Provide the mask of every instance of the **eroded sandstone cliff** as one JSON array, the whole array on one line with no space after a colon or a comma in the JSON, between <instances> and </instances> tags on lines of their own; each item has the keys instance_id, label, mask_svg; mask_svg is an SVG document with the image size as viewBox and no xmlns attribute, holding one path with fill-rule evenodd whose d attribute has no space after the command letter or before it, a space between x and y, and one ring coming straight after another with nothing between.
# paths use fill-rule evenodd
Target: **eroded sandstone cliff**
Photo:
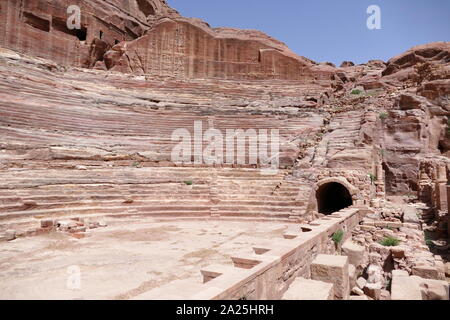
<instances>
[{"instance_id":1,"label":"eroded sandstone cliff","mask_svg":"<svg viewBox=\"0 0 450 320\"><path fill-rule=\"evenodd\" d=\"M292 180L312 189L292 199L302 204L285 216L312 215L317 209L317 198L313 186L324 179L341 177L359 191L353 194L353 201L369 203L374 197L421 192L422 170L431 161L436 171L439 166L448 166L449 141L448 137L450 44L445 42L418 46L386 63L374 60L362 65L346 62L339 68L326 64L319 64L293 53L282 43L258 31L223 28L212 29L204 21L182 17L163 1L138 0L118 1L77 1L81 11L81 30L68 30L66 25L68 1L15 1L9 0L1 3L0 45L18 52L2 50L2 134L4 175L13 174L15 169L33 170L45 168L120 168L138 163L146 166L174 166L170 158L173 145L169 136L178 128L192 128L194 121L204 121L207 127L222 130L231 128L281 129L281 168L286 171L286 181ZM433 203L433 191L426 201ZM438 174L428 177L434 182Z\"/></svg>"},{"instance_id":2,"label":"eroded sandstone cliff","mask_svg":"<svg viewBox=\"0 0 450 320\"><path fill-rule=\"evenodd\" d=\"M154 0L90 1L86 0L68 1L21 1L9 0L2 3L0 14L3 22L0 26L0 42L4 47L48 59L64 65L116 70L124 72L183 78L279 79L306 80L330 79L332 70L311 70L314 65L312 61L294 54L282 43L258 31L223 28L211 29L208 24L197 19L183 18L164 1ZM66 22L71 16L67 9L74 4L80 8L81 28L72 30L67 29Z\"/></svg>"},{"instance_id":3,"label":"eroded sandstone cliff","mask_svg":"<svg viewBox=\"0 0 450 320\"><path fill-rule=\"evenodd\" d=\"M0 239L6 241L52 232L65 232L78 239L85 237L86 232L105 225L96 220L106 217L179 217L226 218L294 222L296 232L283 234L281 241L293 239L301 232L309 232L321 223L324 230L341 215L327 216L351 205L348 222L355 226L341 250L354 262L353 274L346 277L353 295L382 299L390 298L388 280L393 279L392 297L398 297L397 281L413 281L415 276L442 280L445 276L443 257L448 260L448 234L450 227L448 208L450 156L450 42L439 42L418 46L386 62L375 60L357 66L348 60L338 68L328 63L317 63L294 53L284 44L258 31L211 27L203 21L182 17L163 0L50 1L4 0L0 5ZM279 169L267 176L262 162L250 163L251 151L244 155L245 163L198 163L194 161L201 155L194 150L191 160L181 164L173 160L172 152L179 141L173 140L173 133L181 129L191 133L198 122L203 130L214 129L222 133L232 129L265 131L280 130ZM283 265L283 280L274 287L285 290L297 274L307 275L317 247L311 242L312 247ZM67 7L75 4L81 8L81 30L69 30L66 25ZM317 241L329 254L337 251L326 229ZM402 244L391 249L379 243L387 237L397 237ZM447 297L428 286L422 290L427 299ZM420 296L419 282L413 294ZM434 283L421 279L421 286ZM202 148L208 143L199 139Z\"/></svg>"}]
</instances>

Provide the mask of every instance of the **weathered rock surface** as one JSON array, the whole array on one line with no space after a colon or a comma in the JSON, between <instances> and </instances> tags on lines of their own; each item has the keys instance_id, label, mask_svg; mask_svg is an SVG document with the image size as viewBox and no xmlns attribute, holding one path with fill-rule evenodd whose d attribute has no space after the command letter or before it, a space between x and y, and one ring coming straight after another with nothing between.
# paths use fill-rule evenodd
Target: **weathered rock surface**
<instances>
[{"instance_id":1,"label":"weathered rock surface","mask_svg":"<svg viewBox=\"0 0 450 320\"><path fill-rule=\"evenodd\" d=\"M392 300L449 300L449 286L448 282L435 280L426 279L416 276L410 276L405 272L397 270L393 272L392 289Z\"/></svg>"},{"instance_id":2,"label":"weathered rock surface","mask_svg":"<svg viewBox=\"0 0 450 320\"><path fill-rule=\"evenodd\" d=\"M350 291L363 299L448 299L448 289L442 281L448 273L448 238L450 222L448 211L449 142L450 90L450 43L442 42L416 47L386 63L376 60L360 65L345 61L339 68L329 63L317 63L294 53L284 44L258 31L211 27L201 20L182 17L162 0L80 1L82 30L69 31L65 25L68 1L18 1L6 0L0 7L0 72L0 239L7 241L57 230L81 239L87 230L103 226L96 217L106 215L181 217L221 217L269 219L306 223L322 217L351 205L364 209L367 215L351 236L346 233L341 256L319 256L311 265L312 280L299 279L292 286L292 298L305 298L300 287L321 287L321 298L347 299ZM195 122L200 122L203 129L280 130L279 171L268 176L261 173L262 163L176 163L171 156L178 141L171 135L181 128L192 134ZM383 239L399 240L397 245L382 245ZM331 253L339 249L328 239ZM424 239L430 231L438 234L432 239ZM204 155L193 152L192 161ZM399 196L397 206L388 200ZM421 204L411 204L416 195ZM258 151L249 152L246 161ZM328 282L326 286L313 280Z\"/></svg>"},{"instance_id":3,"label":"weathered rock surface","mask_svg":"<svg viewBox=\"0 0 450 320\"><path fill-rule=\"evenodd\" d=\"M342 254L348 256L349 260L349 263L357 268L362 267L365 263L366 257L367 259L366 254L365 247L359 245L355 243L351 240L348 240L343 244L342 249Z\"/></svg>"},{"instance_id":4,"label":"weathered rock surface","mask_svg":"<svg viewBox=\"0 0 450 320\"><path fill-rule=\"evenodd\" d=\"M441 64L446 68L450 68L450 44L447 42L435 42L437 43L421 45L412 48L406 52L399 55L388 61L386 68L383 72L383 76L389 76L398 73L402 73L402 77L410 76L413 71L413 67L421 63L437 63Z\"/></svg>"},{"instance_id":5,"label":"weathered rock surface","mask_svg":"<svg viewBox=\"0 0 450 320\"><path fill-rule=\"evenodd\" d=\"M60 64L93 68L102 70L109 69L136 74L142 74L183 78L262 79L286 79L310 81L331 80L334 68L322 68L306 58L297 56L282 43L258 31L223 28L211 29L208 24L197 19L183 18L163 0L141 0L107 1L100 4L96 1L84 0L73 3L69 1L24 1L21 5L13 0L9 0L2 4L1 19L7 22L0 25L0 44L4 47L52 60ZM81 18L81 29L69 30L66 23L70 15L66 12L69 6L76 4L80 8Z\"/></svg>"},{"instance_id":6,"label":"weathered rock surface","mask_svg":"<svg viewBox=\"0 0 450 320\"><path fill-rule=\"evenodd\" d=\"M312 81L319 80L331 81L334 69L315 67L311 61L297 56L291 52L283 45L275 42L268 37L260 33L247 33L235 30L217 32L202 24L195 24L185 19L172 20L167 19L159 22L155 25L141 38L112 49L113 53L108 53L107 57L115 57L108 60L107 67L115 71L137 74L144 74L182 78L211 78L234 79L280 79Z\"/></svg>"},{"instance_id":7,"label":"weathered rock surface","mask_svg":"<svg viewBox=\"0 0 450 320\"><path fill-rule=\"evenodd\" d=\"M155 21L162 17L179 17L178 13L167 5L166 0L128 0L96 1L87 0L73 1L56 1L30 0L18 2L14 0L2 1L1 20L5 22L0 25L0 44L4 47L52 60L58 64L87 67L92 68L97 61L101 61L104 53L118 42L133 40L143 35L146 30L150 28ZM67 20L74 12L67 13L68 7L76 4L80 8L81 30L68 30L67 25Z\"/></svg>"}]
</instances>

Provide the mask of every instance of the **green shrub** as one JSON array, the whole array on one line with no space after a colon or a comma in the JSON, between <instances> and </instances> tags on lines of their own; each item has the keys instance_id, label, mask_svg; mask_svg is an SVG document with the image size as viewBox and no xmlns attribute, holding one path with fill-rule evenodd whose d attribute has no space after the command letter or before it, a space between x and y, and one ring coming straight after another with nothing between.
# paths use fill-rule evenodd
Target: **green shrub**
<instances>
[{"instance_id":1,"label":"green shrub","mask_svg":"<svg viewBox=\"0 0 450 320\"><path fill-rule=\"evenodd\" d=\"M401 241L399 239L392 237L385 237L384 239L380 241L380 244L387 247L391 247L399 245Z\"/></svg>"},{"instance_id":2,"label":"green shrub","mask_svg":"<svg viewBox=\"0 0 450 320\"><path fill-rule=\"evenodd\" d=\"M344 236L344 232L343 230L339 230L337 231L332 235L332 239L335 244L338 245L342 242Z\"/></svg>"},{"instance_id":3,"label":"green shrub","mask_svg":"<svg viewBox=\"0 0 450 320\"><path fill-rule=\"evenodd\" d=\"M372 174L369 174L369 177L372 183L376 181L376 176Z\"/></svg>"},{"instance_id":4,"label":"green shrub","mask_svg":"<svg viewBox=\"0 0 450 320\"><path fill-rule=\"evenodd\" d=\"M361 90L357 89L354 90L350 93L353 95L359 95L363 92Z\"/></svg>"},{"instance_id":5,"label":"green shrub","mask_svg":"<svg viewBox=\"0 0 450 320\"><path fill-rule=\"evenodd\" d=\"M379 118L382 120L384 120L388 118L389 116L390 115L386 112L383 112L379 114Z\"/></svg>"},{"instance_id":6,"label":"green shrub","mask_svg":"<svg viewBox=\"0 0 450 320\"><path fill-rule=\"evenodd\" d=\"M193 185L193 181L189 180L187 181L184 182L184 183L189 186Z\"/></svg>"},{"instance_id":7,"label":"green shrub","mask_svg":"<svg viewBox=\"0 0 450 320\"><path fill-rule=\"evenodd\" d=\"M135 168L141 168L141 163L137 161L136 161L134 162L133 162L132 166Z\"/></svg>"}]
</instances>

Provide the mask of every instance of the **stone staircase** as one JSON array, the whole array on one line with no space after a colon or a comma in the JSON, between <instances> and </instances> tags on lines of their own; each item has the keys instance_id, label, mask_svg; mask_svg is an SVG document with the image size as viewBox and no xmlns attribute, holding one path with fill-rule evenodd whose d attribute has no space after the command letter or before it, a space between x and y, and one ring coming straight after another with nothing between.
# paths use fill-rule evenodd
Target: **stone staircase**
<instances>
[{"instance_id":1,"label":"stone staircase","mask_svg":"<svg viewBox=\"0 0 450 320\"><path fill-rule=\"evenodd\" d=\"M329 131L323 138L316 148L316 151L314 159L313 166L321 166L325 165L327 161L337 154L345 150L350 150L354 151L360 149L362 152L364 148L356 146L359 140L359 136L361 127L361 123L364 113L363 111L352 111L350 112L336 115L329 124L327 128Z\"/></svg>"},{"instance_id":2,"label":"stone staircase","mask_svg":"<svg viewBox=\"0 0 450 320\"><path fill-rule=\"evenodd\" d=\"M270 176L261 175L258 169L255 176L255 170L240 170L223 170L218 173L217 179L218 201L217 206L217 211L220 216L243 216L281 218L288 218L292 215L292 211L306 206L306 203L297 200L299 192L301 192L301 186L294 182L284 180L285 171L276 175Z\"/></svg>"}]
</instances>

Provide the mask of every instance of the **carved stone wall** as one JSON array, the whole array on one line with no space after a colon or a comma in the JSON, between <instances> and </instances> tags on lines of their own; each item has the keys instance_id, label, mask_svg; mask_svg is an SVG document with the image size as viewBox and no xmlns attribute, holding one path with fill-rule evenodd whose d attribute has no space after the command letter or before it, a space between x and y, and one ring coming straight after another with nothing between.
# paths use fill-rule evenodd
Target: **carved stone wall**
<instances>
[{"instance_id":1,"label":"carved stone wall","mask_svg":"<svg viewBox=\"0 0 450 320\"><path fill-rule=\"evenodd\" d=\"M105 1L83 0L60 0L56 1L32 0L3 0L0 5L0 46L35 56L52 60L59 64L86 67L92 67L96 61L103 59L103 54L111 47L119 42L138 38L150 27L154 20L161 16L178 16L175 10L168 7L164 0L111 0ZM73 4L80 8L81 30L68 30L67 25L67 20L73 13L66 10Z\"/></svg>"},{"instance_id":2,"label":"carved stone wall","mask_svg":"<svg viewBox=\"0 0 450 320\"><path fill-rule=\"evenodd\" d=\"M173 77L192 78L258 79L275 79L296 80L331 79L331 72L312 72L311 63L288 55L268 45L257 40L222 37L206 27L202 27L183 20L176 20L166 19L156 25L144 36L134 41L127 43L120 57L111 63L112 70L121 72Z\"/></svg>"},{"instance_id":3,"label":"carved stone wall","mask_svg":"<svg viewBox=\"0 0 450 320\"><path fill-rule=\"evenodd\" d=\"M59 64L82 67L105 69L110 68L114 70L132 73L181 78L271 79L277 79L318 81L331 79L334 70L312 70L313 61L295 55L282 43L260 32L245 30L223 29L213 29L200 20L183 18L163 0L112 0L104 1L84 0L64 1L25 0L21 1L7 0L2 2L0 10L0 46L33 56L49 59ZM67 8L73 5L79 6L81 15L81 29L68 30L67 20L74 13ZM120 45L106 56L109 62L104 64L105 54L116 45Z\"/></svg>"}]
</instances>

